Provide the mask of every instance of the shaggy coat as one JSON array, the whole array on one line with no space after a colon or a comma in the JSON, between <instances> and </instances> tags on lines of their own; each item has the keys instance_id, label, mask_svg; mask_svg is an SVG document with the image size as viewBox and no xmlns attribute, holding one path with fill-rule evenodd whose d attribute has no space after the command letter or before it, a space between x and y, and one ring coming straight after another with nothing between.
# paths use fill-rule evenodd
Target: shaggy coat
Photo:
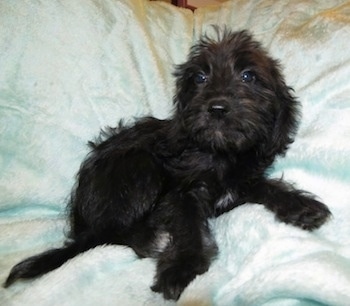
<instances>
[{"instance_id":1,"label":"shaggy coat","mask_svg":"<svg viewBox=\"0 0 350 306\"><path fill-rule=\"evenodd\" d=\"M157 259L157 271L152 289L163 294L166 299L178 299L185 287L197 276L207 271L211 261L218 251L207 221L245 203L260 203L273 212L279 220L309 230L316 229L326 221L330 214L328 208L310 195L281 180L267 178L267 171L278 155L283 155L295 136L299 114L299 104L286 84L280 71L280 67L246 31L236 32L218 30L216 39L203 36L192 49L186 62L178 66L175 72L176 82L175 111L171 119L161 120L150 117L139 120L132 126L122 126L103 132L99 140L89 144L92 150L81 166L69 205L71 229L69 238L62 248L51 250L25 260L13 268L5 284L9 285L19 278L31 278L57 268L69 259L82 252L101 244L116 244L129 246L141 257L152 257Z\"/></svg>"}]
</instances>

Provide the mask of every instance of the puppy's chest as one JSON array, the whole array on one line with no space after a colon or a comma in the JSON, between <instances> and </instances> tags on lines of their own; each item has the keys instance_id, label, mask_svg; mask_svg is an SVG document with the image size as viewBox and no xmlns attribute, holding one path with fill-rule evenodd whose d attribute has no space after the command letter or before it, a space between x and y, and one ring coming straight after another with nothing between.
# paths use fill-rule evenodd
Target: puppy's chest
<instances>
[{"instance_id":1,"label":"puppy's chest","mask_svg":"<svg viewBox=\"0 0 350 306\"><path fill-rule=\"evenodd\" d=\"M215 215L219 215L243 203L239 196L237 174L235 163L225 158L221 158L215 155L205 154L201 152L186 151L176 158L172 159L167 166L171 173L180 181L186 181L197 182L192 186L199 186L204 187L203 192L208 192L211 199L211 206Z\"/></svg>"},{"instance_id":2,"label":"puppy's chest","mask_svg":"<svg viewBox=\"0 0 350 306\"><path fill-rule=\"evenodd\" d=\"M244 201L240 198L238 193L237 190L231 189L226 189L217 199L215 202L214 207L214 212L215 216L217 216L234 208L240 205L244 204Z\"/></svg>"}]
</instances>

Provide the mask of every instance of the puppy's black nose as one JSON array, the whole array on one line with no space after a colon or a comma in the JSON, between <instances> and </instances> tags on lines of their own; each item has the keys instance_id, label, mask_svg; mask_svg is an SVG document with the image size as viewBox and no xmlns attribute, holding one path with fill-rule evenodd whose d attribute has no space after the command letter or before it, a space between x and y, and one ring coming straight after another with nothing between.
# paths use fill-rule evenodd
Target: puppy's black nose
<instances>
[{"instance_id":1,"label":"puppy's black nose","mask_svg":"<svg viewBox=\"0 0 350 306\"><path fill-rule=\"evenodd\" d=\"M225 101L214 101L209 105L208 110L208 111L211 115L218 116L222 116L229 112L229 107L227 102Z\"/></svg>"}]
</instances>

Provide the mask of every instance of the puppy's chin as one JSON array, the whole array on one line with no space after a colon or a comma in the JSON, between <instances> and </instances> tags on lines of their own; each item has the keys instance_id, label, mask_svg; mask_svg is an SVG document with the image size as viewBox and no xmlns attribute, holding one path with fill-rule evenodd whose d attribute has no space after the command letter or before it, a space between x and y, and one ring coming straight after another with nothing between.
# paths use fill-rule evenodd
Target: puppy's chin
<instances>
[{"instance_id":1,"label":"puppy's chin","mask_svg":"<svg viewBox=\"0 0 350 306\"><path fill-rule=\"evenodd\" d=\"M241 132L230 127L224 127L219 128L215 126L208 125L205 129L197 130L194 137L194 141L202 147L212 151L231 152L243 152L251 148L256 142L254 135L248 135Z\"/></svg>"}]
</instances>

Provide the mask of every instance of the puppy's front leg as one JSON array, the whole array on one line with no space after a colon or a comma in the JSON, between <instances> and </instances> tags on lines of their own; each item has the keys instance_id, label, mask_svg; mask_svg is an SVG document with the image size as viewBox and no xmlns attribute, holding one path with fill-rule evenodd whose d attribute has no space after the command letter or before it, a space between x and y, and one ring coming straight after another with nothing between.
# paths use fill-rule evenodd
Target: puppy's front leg
<instances>
[{"instance_id":1,"label":"puppy's front leg","mask_svg":"<svg viewBox=\"0 0 350 306\"><path fill-rule=\"evenodd\" d=\"M250 193L247 198L247 201L263 204L266 207L275 213L278 219L286 223L289 223L307 230L313 230L320 227L332 215L326 205L316 200L313 195L304 191L295 189L292 185L280 180L266 179L257 183L250 191Z\"/></svg>"},{"instance_id":2,"label":"puppy's front leg","mask_svg":"<svg viewBox=\"0 0 350 306\"><path fill-rule=\"evenodd\" d=\"M180 191L176 191L166 197L159 210L157 219L163 223L171 238L167 247L158 259L155 280L152 290L163 294L164 298L177 300L183 291L192 280L198 275L202 274L208 270L212 257L216 254L217 248L209 229L207 221L206 200L200 195L203 191L192 191L184 193Z\"/></svg>"}]
</instances>

